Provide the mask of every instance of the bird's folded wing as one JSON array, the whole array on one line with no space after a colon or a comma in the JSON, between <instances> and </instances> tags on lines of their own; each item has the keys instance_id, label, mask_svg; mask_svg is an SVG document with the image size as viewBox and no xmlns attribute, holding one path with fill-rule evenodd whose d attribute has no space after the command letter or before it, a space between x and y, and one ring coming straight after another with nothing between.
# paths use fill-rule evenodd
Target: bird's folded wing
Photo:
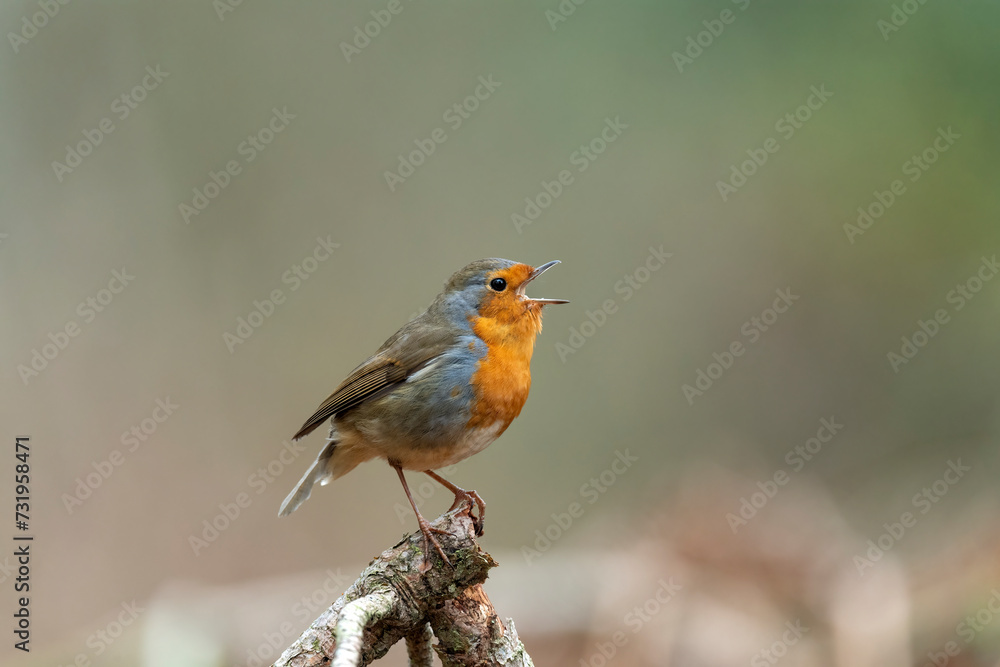
<instances>
[{"instance_id":1,"label":"bird's folded wing","mask_svg":"<svg viewBox=\"0 0 1000 667\"><path fill-rule=\"evenodd\" d=\"M387 341L378 352L355 369L319 407L292 438L297 439L307 435L334 415L359 405L367 399L405 381L407 377L419 370L449 349L456 337L453 332L439 329L413 331L407 325Z\"/></svg>"}]
</instances>

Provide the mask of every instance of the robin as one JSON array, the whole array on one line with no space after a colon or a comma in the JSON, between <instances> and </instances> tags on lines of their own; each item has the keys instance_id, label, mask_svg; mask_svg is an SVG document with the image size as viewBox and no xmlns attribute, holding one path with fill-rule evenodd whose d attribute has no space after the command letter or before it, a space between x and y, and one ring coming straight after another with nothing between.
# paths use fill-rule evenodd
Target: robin
<instances>
[{"instance_id":1,"label":"robin","mask_svg":"<svg viewBox=\"0 0 1000 667\"><path fill-rule=\"evenodd\" d=\"M536 268L504 259L490 258L475 261L455 273L429 307L392 335L371 357L356 368L306 421L292 439L299 440L330 419L330 436L312 465L282 504L278 515L287 516L308 499L315 483L323 485L348 473L360 463L382 457L396 470L425 540L425 568L429 566L430 544L450 566L446 555L413 500L403 470L422 471L455 494L454 507L475 501L479 514L473 520L477 535L482 535L486 502L474 491L466 491L433 472L480 452L500 436L520 413L530 389L530 362L536 336L540 331L543 305L569 303L565 300L527 297L525 287L559 261L551 261Z\"/></svg>"}]
</instances>

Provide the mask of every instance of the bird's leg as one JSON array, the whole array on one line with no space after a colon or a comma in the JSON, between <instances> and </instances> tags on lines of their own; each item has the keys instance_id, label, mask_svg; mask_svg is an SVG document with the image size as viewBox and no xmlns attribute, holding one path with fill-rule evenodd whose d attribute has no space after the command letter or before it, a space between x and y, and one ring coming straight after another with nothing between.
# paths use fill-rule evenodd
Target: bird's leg
<instances>
[{"instance_id":1,"label":"bird's leg","mask_svg":"<svg viewBox=\"0 0 1000 667\"><path fill-rule=\"evenodd\" d=\"M405 478L402 468L398 463L391 460L388 463L396 470L410 504L417 518L419 527L424 537L424 563L421 569L425 572L431 568L431 564L429 556L430 550L432 544L445 563L451 566L450 561L441 546L432 533L437 532L444 534L448 531L433 528L420 513L414 501Z\"/></svg>"},{"instance_id":2,"label":"bird's leg","mask_svg":"<svg viewBox=\"0 0 1000 667\"><path fill-rule=\"evenodd\" d=\"M471 507L473 500L480 511L478 517L472 516L473 523L475 530L477 536L482 536L484 531L485 513L486 506L485 502L475 490L467 491L450 482L431 470L426 470L425 473L455 494L455 500L449 511L455 509L463 502L469 502Z\"/></svg>"}]
</instances>

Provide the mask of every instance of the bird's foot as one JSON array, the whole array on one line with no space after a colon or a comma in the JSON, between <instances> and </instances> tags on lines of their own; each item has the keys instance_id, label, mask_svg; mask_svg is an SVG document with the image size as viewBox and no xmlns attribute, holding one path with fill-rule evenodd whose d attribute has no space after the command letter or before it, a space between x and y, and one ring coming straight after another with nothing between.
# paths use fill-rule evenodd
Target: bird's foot
<instances>
[{"instance_id":1,"label":"bird's foot","mask_svg":"<svg viewBox=\"0 0 1000 667\"><path fill-rule=\"evenodd\" d=\"M485 502L479 494L474 490L466 490L456 487L453 491L455 495L455 499L449 511L456 509L466 502L469 506L469 513L477 537L484 535L485 510L486 506ZM478 509L478 516L472 514L473 502Z\"/></svg>"},{"instance_id":2,"label":"bird's foot","mask_svg":"<svg viewBox=\"0 0 1000 667\"><path fill-rule=\"evenodd\" d=\"M448 531L436 528L432 526L422 517L418 515L418 521L421 532L423 536L424 546L423 562L420 567L420 571L425 573L432 568L432 564L430 556L432 546L441 558L449 567L453 567L448 557L433 533L445 534L449 534Z\"/></svg>"},{"instance_id":3,"label":"bird's foot","mask_svg":"<svg viewBox=\"0 0 1000 667\"><path fill-rule=\"evenodd\" d=\"M472 521L476 536L482 536L484 531L485 511L485 502L475 490L468 491L459 487L445 479L432 470L425 470L424 473L434 479L454 493L455 499L449 511L452 511L458 508L465 502L469 502L469 515ZM479 511L478 517L472 514L472 505L474 501Z\"/></svg>"}]
</instances>

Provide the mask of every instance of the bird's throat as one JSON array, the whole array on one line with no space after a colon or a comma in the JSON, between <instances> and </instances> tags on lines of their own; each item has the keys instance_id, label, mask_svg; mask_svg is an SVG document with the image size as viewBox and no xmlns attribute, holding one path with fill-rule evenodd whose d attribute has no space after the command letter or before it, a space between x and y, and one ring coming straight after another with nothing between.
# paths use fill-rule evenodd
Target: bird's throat
<instances>
[{"instance_id":1,"label":"bird's throat","mask_svg":"<svg viewBox=\"0 0 1000 667\"><path fill-rule=\"evenodd\" d=\"M472 383L477 393L477 400L473 403L469 427L491 427L497 422L501 422L498 436L518 416L527 398L531 383L530 365L535 339L541 328L540 313L531 312L513 321L505 321L483 316L471 318L472 331L486 343L488 350L472 376Z\"/></svg>"}]
</instances>

